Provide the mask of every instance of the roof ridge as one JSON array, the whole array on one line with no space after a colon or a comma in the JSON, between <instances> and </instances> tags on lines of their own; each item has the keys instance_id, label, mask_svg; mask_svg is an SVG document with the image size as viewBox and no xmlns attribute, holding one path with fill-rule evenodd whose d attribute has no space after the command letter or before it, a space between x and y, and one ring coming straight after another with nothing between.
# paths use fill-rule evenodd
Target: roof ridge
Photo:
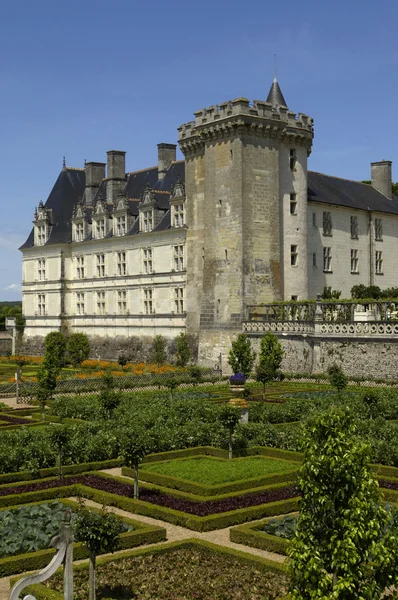
<instances>
[{"instance_id":1,"label":"roof ridge","mask_svg":"<svg viewBox=\"0 0 398 600\"><path fill-rule=\"evenodd\" d=\"M151 170L156 169L158 169L158 165L156 165L151 167L150 167L135 171L127 172L126 175L130 175L134 174Z\"/></svg>"},{"instance_id":2,"label":"roof ridge","mask_svg":"<svg viewBox=\"0 0 398 600\"><path fill-rule=\"evenodd\" d=\"M171 162L171 164L184 163L185 163L185 159L179 159L181 160L176 160Z\"/></svg>"},{"instance_id":3,"label":"roof ridge","mask_svg":"<svg viewBox=\"0 0 398 600\"><path fill-rule=\"evenodd\" d=\"M66 166L65 165L64 170L72 170L81 171L85 171L85 169L83 168L74 167L70 166Z\"/></svg>"},{"instance_id":4,"label":"roof ridge","mask_svg":"<svg viewBox=\"0 0 398 600\"><path fill-rule=\"evenodd\" d=\"M169 191L165 190L161 190L153 189L152 191L155 193L163 194L167 194L169 195L172 193Z\"/></svg>"},{"instance_id":5,"label":"roof ridge","mask_svg":"<svg viewBox=\"0 0 398 600\"><path fill-rule=\"evenodd\" d=\"M343 181L347 181L360 184L368 187L372 184L365 183L362 181L354 180L346 178L340 177L333 175L325 174L320 172L314 171L310 171L309 169L308 173L312 173L322 175L326 177L343 180ZM372 188L375 189L377 188Z\"/></svg>"}]
</instances>

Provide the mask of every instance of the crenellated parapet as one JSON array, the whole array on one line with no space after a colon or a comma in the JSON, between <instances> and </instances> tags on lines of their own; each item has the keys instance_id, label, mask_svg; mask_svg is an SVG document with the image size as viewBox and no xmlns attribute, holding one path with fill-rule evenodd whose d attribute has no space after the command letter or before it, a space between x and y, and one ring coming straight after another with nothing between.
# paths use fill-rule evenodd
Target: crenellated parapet
<instances>
[{"instance_id":1,"label":"crenellated parapet","mask_svg":"<svg viewBox=\"0 0 398 600\"><path fill-rule=\"evenodd\" d=\"M218 140L244 133L256 136L276 139L296 145L306 147L309 155L311 151L313 134L313 119L305 114L292 112L286 106L274 106L269 102L256 100L251 104L247 98L237 98L237 99L194 112L195 120L184 124L179 127L179 142L182 152L186 155L199 150L209 140Z\"/></svg>"}]
</instances>

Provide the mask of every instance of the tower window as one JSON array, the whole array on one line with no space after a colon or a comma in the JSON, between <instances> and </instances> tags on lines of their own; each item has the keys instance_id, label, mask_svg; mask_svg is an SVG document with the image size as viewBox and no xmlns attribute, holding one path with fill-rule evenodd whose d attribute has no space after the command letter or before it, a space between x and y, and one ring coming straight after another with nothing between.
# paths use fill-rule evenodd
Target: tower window
<instances>
[{"instance_id":1,"label":"tower window","mask_svg":"<svg viewBox=\"0 0 398 600\"><path fill-rule=\"evenodd\" d=\"M326 272L332 272L332 252L330 247L324 247L323 250L323 271Z\"/></svg>"},{"instance_id":2,"label":"tower window","mask_svg":"<svg viewBox=\"0 0 398 600\"><path fill-rule=\"evenodd\" d=\"M291 194L290 195L290 214L292 215L296 215L297 213L297 202L296 195L297 194L293 193Z\"/></svg>"},{"instance_id":3,"label":"tower window","mask_svg":"<svg viewBox=\"0 0 398 600\"><path fill-rule=\"evenodd\" d=\"M312 264L315 269L317 266L317 257L316 253L313 253L312 256Z\"/></svg>"},{"instance_id":4,"label":"tower window","mask_svg":"<svg viewBox=\"0 0 398 600\"><path fill-rule=\"evenodd\" d=\"M297 154L295 149L290 149L289 156L289 160L290 170L293 171L295 170L297 158Z\"/></svg>"},{"instance_id":5,"label":"tower window","mask_svg":"<svg viewBox=\"0 0 398 600\"><path fill-rule=\"evenodd\" d=\"M291 265L293 266L297 266L298 262L298 256L297 245L291 245Z\"/></svg>"},{"instance_id":6,"label":"tower window","mask_svg":"<svg viewBox=\"0 0 398 600\"><path fill-rule=\"evenodd\" d=\"M383 235L383 230L382 219L378 218L376 218L375 221L375 240L378 241L382 241Z\"/></svg>"},{"instance_id":7,"label":"tower window","mask_svg":"<svg viewBox=\"0 0 398 600\"><path fill-rule=\"evenodd\" d=\"M222 201L223 200L219 199L217 205L217 216L220 217L222 216Z\"/></svg>"},{"instance_id":8,"label":"tower window","mask_svg":"<svg viewBox=\"0 0 398 600\"><path fill-rule=\"evenodd\" d=\"M351 249L351 273L359 273L359 265L358 250L356 249Z\"/></svg>"},{"instance_id":9,"label":"tower window","mask_svg":"<svg viewBox=\"0 0 398 600\"><path fill-rule=\"evenodd\" d=\"M376 274L382 275L383 273L383 255L382 251L376 251L375 254L375 270Z\"/></svg>"},{"instance_id":10,"label":"tower window","mask_svg":"<svg viewBox=\"0 0 398 600\"><path fill-rule=\"evenodd\" d=\"M316 214L314 211L312 214L312 223L315 228L317 225Z\"/></svg>"},{"instance_id":11,"label":"tower window","mask_svg":"<svg viewBox=\"0 0 398 600\"><path fill-rule=\"evenodd\" d=\"M350 222L351 238L354 239L358 239L358 220L357 216L351 216L350 218Z\"/></svg>"},{"instance_id":12,"label":"tower window","mask_svg":"<svg viewBox=\"0 0 398 600\"><path fill-rule=\"evenodd\" d=\"M326 236L331 236L332 234L332 220L331 213L329 212L323 212L323 235Z\"/></svg>"}]
</instances>

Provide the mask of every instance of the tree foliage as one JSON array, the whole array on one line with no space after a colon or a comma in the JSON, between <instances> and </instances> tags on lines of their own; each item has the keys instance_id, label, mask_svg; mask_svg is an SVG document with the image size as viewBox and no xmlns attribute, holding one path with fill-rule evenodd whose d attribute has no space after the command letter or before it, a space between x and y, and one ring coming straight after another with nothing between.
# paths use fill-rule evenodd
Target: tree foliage
<instances>
[{"instance_id":1,"label":"tree foliage","mask_svg":"<svg viewBox=\"0 0 398 600\"><path fill-rule=\"evenodd\" d=\"M103 381L103 388L100 393L99 398L99 402L100 404L102 417L105 419L110 419L113 417L115 409L120 405L121 399L121 395L114 390L114 379L110 373L105 373L102 379Z\"/></svg>"},{"instance_id":2,"label":"tree foliage","mask_svg":"<svg viewBox=\"0 0 398 600\"><path fill-rule=\"evenodd\" d=\"M43 422L46 403L52 397L56 387L57 381L57 377L60 371L60 367L56 356L50 353L46 353L42 364L37 372L37 377L38 385L36 393L36 399L38 400L41 410Z\"/></svg>"},{"instance_id":3,"label":"tree foliage","mask_svg":"<svg viewBox=\"0 0 398 600\"><path fill-rule=\"evenodd\" d=\"M375 600L381 597L387 587L398 583L397 513L387 511L382 502L380 491L369 466L369 448L357 438L353 417L348 409L335 407L313 419L305 434L305 459L299 475L299 481L302 497L296 535L289 548L292 600L307 600L332 598L338 600L370 599Z\"/></svg>"},{"instance_id":4,"label":"tree foliage","mask_svg":"<svg viewBox=\"0 0 398 600\"><path fill-rule=\"evenodd\" d=\"M232 343L228 358L228 362L234 373L242 373L247 377L249 377L254 365L256 354L251 347L251 343L248 337L245 333L240 333Z\"/></svg>"},{"instance_id":5,"label":"tree foliage","mask_svg":"<svg viewBox=\"0 0 398 600\"><path fill-rule=\"evenodd\" d=\"M95 512L86 508L81 502L74 525L74 537L75 541L81 542L86 545L90 555L90 571L89 600L95 600L96 596L95 585L96 556L101 553L108 553L113 552L118 548L120 534L124 529L123 523L119 517L113 513L109 513L104 506L100 512Z\"/></svg>"},{"instance_id":6,"label":"tree foliage","mask_svg":"<svg viewBox=\"0 0 398 600\"><path fill-rule=\"evenodd\" d=\"M181 332L176 339L176 350L177 366L184 367L188 364L191 354L188 336L186 333Z\"/></svg>"},{"instance_id":7,"label":"tree foliage","mask_svg":"<svg viewBox=\"0 0 398 600\"><path fill-rule=\"evenodd\" d=\"M73 366L79 366L83 361L88 359L90 351L90 345L89 340L87 335L82 333L74 333L70 335L67 344L67 351L69 359Z\"/></svg>"},{"instance_id":8,"label":"tree foliage","mask_svg":"<svg viewBox=\"0 0 398 600\"><path fill-rule=\"evenodd\" d=\"M124 459L126 466L133 468L135 473L134 480L134 498L138 499L139 495L138 480L138 467L143 458L151 451L152 447L150 436L144 428L135 427L126 427L120 434L120 440L121 454Z\"/></svg>"},{"instance_id":9,"label":"tree foliage","mask_svg":"<svg viewBox=\"0 0 398 600\"><path fill-rule=\"evenodd\" d=\"M65 364L65 356L66 352L67 344L66 340L64 336L61 332L54 331L46 335L45 342L45 354L52 354L54 361L58 363L59 367L62 368Z\"/></svg>"},{"instance_id":10,"label":"tree foliage","mask_svg":"<svg viewBox=\"0 0 398 600\"><path fill-rule=\"evenodd\" d=\"M331 386L336 389L340 393L347 387L348 383L348 378L344 373L341 367L335 363L329 367L328 371L329 379Z\"/></svg>"},{"instance_id":11,"label":"tree foliage","mask_svg":"<svg viewBox=\"0 0 398 600\"><path fill-rule=\"evenodd\" d=\"M167 342L165 338L161 335L156 335L153 340L152 345L150 351L150 358L152 362L158 365L161 365L165 363L167 359L167 355L166 350Z\"/></svg>"},{"instance_id":12,"label":"tree foliage","mask_svg":"<svg viewBox=\"0 0 398 600\"><path fill-rule=\"evenodd\" d=\"M277 337L272 332L267 332L262 338L260 344L259 361L256 370L256 380L263 384L263 397L265 397L265 391L266 385L280 376L280 368L283 357L283 348Z\"/></svg>"}]
</instances>

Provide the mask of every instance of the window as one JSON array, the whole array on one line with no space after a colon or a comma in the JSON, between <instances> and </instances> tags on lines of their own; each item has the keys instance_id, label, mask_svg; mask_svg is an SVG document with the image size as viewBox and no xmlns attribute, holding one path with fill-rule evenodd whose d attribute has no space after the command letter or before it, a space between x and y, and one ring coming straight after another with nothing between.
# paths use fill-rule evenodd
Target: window
<instances>
[{"instance_id":1,"label":"window","mask_svg":"<svg viewBox=\"0 0 398 600\"><path fill-rule=\"evenodd\" d=\"M84 222L80 222L75 225L75 241L79 242L84 240Z\"/></svg>"},{"instance_id":2,"label":"window","mask_svg":"<svg viewBox=\"0 0 398 600\"><path fill-rule=\"evenodd\" d=\"M97 254L96 257L96 273L97 277L105 277L105 254Z\"/></svg>"},{"instance_id":3,"label":"window","mask_svg":"<svg viewBox=\"0 0 398 600\"><path fill-rule=\"evenodd\" d=\"M79 291L76 295L76 310L78 315L84 315L85 313L85 294Z\"/></svg>"},{"instance_id":4,"label":"window","mask_svg":"<svg viewBox=\"0 0 398 600\"><path fill-rule=\"evenodd\" d=\"M358 239L358 220L357 216L351 216L350 218L350 222L351 238L354 239Z\"/></svg>"},{"instance_id":5,"label":"window","mask_svg":"<svg viewBox=\"0 0 398 600\"><path fill-rule=\"evenodd\" d=\"M317 266L317 257L316 253L313 253L312 256L312 264L315 269Z\"/></svg>"},{"instance_id":6,"label":"window","mask_svg":"<svg viewBox=\"0 0 398 600\"><path fill-rule=\"evenodd\" d=\"M152 274L153 272L153 268L152 249L150 248L145 248L147 249L143 249L143 269L145 274Z\"/></svg>"},{"instance_id":7,"label":"window","mask_svg":"<svg viewBox=\"0 0 398 600\"><path fill-rule=\"evenodd\" d=\"M174 309L176 313L183 313L184 311L184 289L182 288L175 288L174 291Z\"/></svg>"},{"instance_id":8,"label":"window","mask_svg":"<svg viewBox=\"0 0 398 600\"><path fill-rule=\"evenodd\" d=\"M184 246L182 245L176 245L178 246L174 246L174 270L176 271L180 271L184 270Z\"/></svg>"},{"instance_id":9,"label":"window","mask_svg":"<svg viewBox=\"0 0 398 600\"><path fill-rule=\"evenodd\" d=\"M222 217L222 199L219 199L217 205L217 215L218 217Z\"/></svg>"},{"instance_id":10,"label":"window","mask_svg":"<svg viewBox=\"0 0 398 600\"><path fill-rule=\"evenodd\" d=\"M324 247L323 250L323 271L326 272L331 272L332 270L332 259L331 248L329 247Z\"/></svg>"},{"instance_id":11,"label":"window","mask_svg":"<svg viewBox=\"0 0 398 600\"><path fill-rule=\"evenodd\" d=\"M378 218L376 218L375 221L375 240L380 241L382 241L383 236L383 232L382 219Z\"/></svg>"},{"instance_id":12,"label":"window","mask_svg":"<svg viewBox=\"0 0 398 600\"><path fill-rule=\"evenodd\" d=\"M312 213L312 223L315 228L317 226L316 217L316 213Z\"/></svg>"},{"instance_id":13,"label":"window","mask_svg":"<svg viewBox=\"0 0 398 600\"><path fill-rule=\"evenodd\" d=\"M97 239L101 239L105 237L105 218L104 218L97 220L95 223L95 236Z\"/></svg>"},{"instance_id":14,"label":"window","mask_svg":"<svg viewBox=\"0 0 398 600\"><path fill-rule=\"evenodd\" d=\"M119 276L124 276L127 274L126 261L126 252L118 252L117 255L117 272Z\"/></svg>"},{"instance_id":15,"label":"window","mask_svg":"<svg viewBox=\"0 0 398 600\"><path fill-rule=\"evenodd\" d=\"M153 314L153 290L147 288L143 290L144 292L144 313L147 314Z\"/></svg>"},{"instance_id":16,"label":"window","mask_svg":"<svg viewBox=\"0 0 398 600\"><path fill-rule=\"evenodd\" d=\"M85 271L84 256L77 256L76 259L76 275L77 279L84 279L85 275Z\"/></svg>"},{"instance_id":17,"label":"window","mask_svg":"<svg viewBox=\"0 0 398 600\"><path fill-rule=\"evenodd\" d=\"M153 214L152 210L148 211L143 212L143 230L144 232L148 232L152 231L153 227Z\"/></svg>"},{"instance_id":18,"label":"window","mask_svg":"<svg viewBox=\"0 0 398 600\"><path fill-rule=\"evenodd\" d=\"M359 273L359 265L358 250L356 249L351 249L351 273Z\"/></svg>"},{"instance_id":19,"label":"window","mask_svg":"<svg viewBox=\"0 0 398 600\"><path fill-rule=\"evenodd\" d=\"M116 217L116 235L118 236L122 236L126 234L127 224L127 218L124 214L124 216L120 216Z\"/></svg>"},{"instance_id":20,"label":"window","mask_svg":"<svg viewBox=\"0 0 398 600\"><path fill-rule=\"evenodd\" d=\"M298 258L297 245L291 245L291 265L293 266L297 266L298 262Z\"/></svg>"},{"instance_id":21,"label":"window","mask_svg":"<svg viewBox=\"0 0 398 600\"><path fill-rule=\"evenodd\" d=\"M323 235L326 236L331 236L332 234L332 222L331 213L329 212L323 212Z\"/></svg>"},{"instance_id":22,"label":"window","mask_svg":"<svg viewBox=\"0 0 398 600\"><path fill-rule=\"evenodd\" d=\"M289 160L290 170L293 171L295 170L296 162L297 158L297 154L295 149L290 149L289 156Z\"/></svg>"},{"instance_id":23,"label":"window","mask_svg":"<svg viewBox=\"0 0 398 600\"><path fill-rule=\"evenodd\" d=\"M102 315L106 314L106 300L105 291L101 291L96 293L96 310L97 314Z\"/></svg>"},{"instance_id":24,"label":"window","mask_svg":"<svg viewBox=\"0 0 398 600\"><path fill-rule=\"evenodd\" d=\"M40 281L44 281L46 278L46 260L44 259L38 259L37 264L38 280Z\"/></svg>"},{"instance_id":25,"label":"window","mask_svg":"<svg viewBox=\"0 0 398 600\"><path fill-rule=\"evenodd\" d=\"M127 292L124 290L120 291L118 291L117 295L118 313L121 314L126 314L127 312Z\"/></svg>"},{"instance_id":26,"label":"window","mask_svg":"<svg viewBox=\"0 0 398 600\"><path fill-rule=\"evenodd\" d=\"M174 206L174 226L177 227L182 227L184 224L184 204L178 204Z\"/></svg>"},{"instance_id":27,"label":"window","mask_svg":"<svg viewBox=\"0 0 398 600\"><path fill-rule=\"evenodd\" d=\"M43 316L47 315L46 314L46 298L45 294L39 294L38 297L38 315Z\"/></svg>"},{"instance_id":28,"label":"window","mask_svg":"<svg viewBox=\"0 0 398 600\"><path fill-rule=\"evenodd\" d=\"M297 194L293 193L291 194L290 195L290 214L292 215L296 215L297 213L297 204L296 195Z\"/></svg>"},{"instance_id":29,"label":"window","mask_svg":"<svg viewBox=\"0 0 398 600\"><path fill-rule=\"evenodd\" d=\"M296 295L291 295L291 301L298 301L298 296Z\"/></svg>"},{"instance_id":30,"label":"window","mask_svg":"<svg viewBox=\"0 0 398 600\"><path fill-rule=\"evenodd\" d=\"M375 270L376 274L383 274L383 255L382 251L376 251L375 254Z\"/></svg>"},{"instance_id":31,"label":"window","mask_svg":"<svg viewBox=\"0 0 398 600\"><path fill-rule=\"evenodd\" d=\"M43 224L37 226L37 239L38 245L43 245L46 243L47 239L47 228L45 224Z\"/></svg>"}]
</instances>

